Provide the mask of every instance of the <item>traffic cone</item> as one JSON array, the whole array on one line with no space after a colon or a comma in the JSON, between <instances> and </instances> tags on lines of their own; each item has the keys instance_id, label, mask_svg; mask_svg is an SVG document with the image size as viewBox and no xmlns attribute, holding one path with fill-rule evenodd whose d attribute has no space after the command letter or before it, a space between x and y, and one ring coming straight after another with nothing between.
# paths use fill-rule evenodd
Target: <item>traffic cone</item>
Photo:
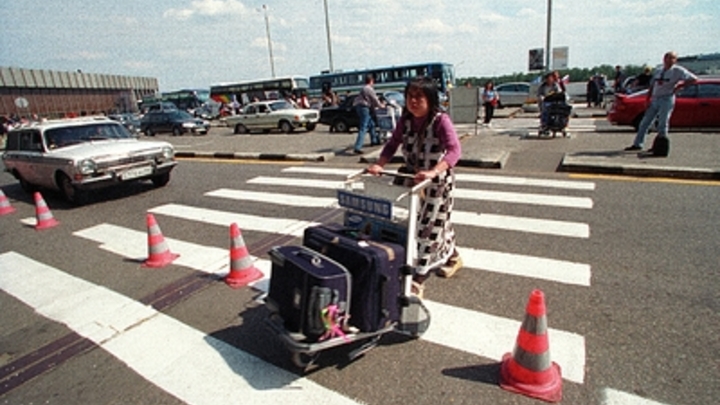
<instances>
[{"instance_id":1,"label":"traffic cone","mask_svg":"<svg viewBox=\"0 0 720 405\"><path fill-rule=\"evenodd\" d=\"M4 194L1 189L0 192L0 216L12 213L16 211L16 209L10 205L8 198Z\"/></svg>"},{"instance_id":2,"label":"traffic cone","mask_svg":"<svg viewBox=\"0 0 720 405\"><path fill-rule=\"evenodd\" d=\"M34 199L36 207L36 221L35 230L44 230L56 226L60 223L56 220L55 220L40 192L34 192Z\"/></svg>"},{"instance_id":3,"label":"traffic cone","mask_svg":"<svg viewBox=\"0 0 720 405\"><path fill-rule=\"evenodd\" d=\"M143 264L144 267L158 268L166 266L176 259L180 255L171 253L153 214L148 213L146 218L148 233L148 246L149 256Z\"/></svg>"},{"instance_id":4,"label":"traffic cone","mask_svg":"<svg viewBox=\"0 0 720 405\"><path fill-rule=\"evenodd\" d=\"M233 288L239 288L244 286L251 282L259 279L263 277L263 273L253 265L253 261L243 239L239 228L237 224L233 223L230 228L231 245L230 250L230 272L225 278L226 284Z\"/></svg>"},{"instance_id":5,"label":"traffic cone","mask_svg":"<svg viewBox=\"0 0 720 405\"><path fill-rule=\"evenodd\" d=\"M549 346L547 330L546 310L543 291L533 290L530 296L527 306L525 319L521 326L514 350L512 354L508 353L503 356L500 371L500 386L504 389L549 402L559 402L562 398L562 382L560 366L550 360Z\"/></svg>"}]
</instances>

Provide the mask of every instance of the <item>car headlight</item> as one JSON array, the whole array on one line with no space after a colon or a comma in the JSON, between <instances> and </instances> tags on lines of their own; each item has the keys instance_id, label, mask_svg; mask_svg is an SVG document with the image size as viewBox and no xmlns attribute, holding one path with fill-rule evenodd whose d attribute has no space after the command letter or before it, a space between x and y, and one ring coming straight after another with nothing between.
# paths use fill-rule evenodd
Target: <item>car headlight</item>
<instances>
[{"instance_id":1,"label":"car headlight","mask_svg":"<svg viewBox=\"0 0 720 405\"><path fill-rule=\"evenodd\" d=\"M164 160L165 161L169 161L173 159L174 157L174 149L170 147L163 147L162 152L162 156Z\"/></svg>"},{"instance_id":2,"label":"car headlight","mask_svg":"<svg viewBox=\"0 0 720 405\"><path fill-rule=\"evenodd\" d=\"M181 125L185 128L194 128L195 126L195 124L191 122L186 122Z\"/></svg>"},{"instance_id":3,"label":"car headlight","mask_svg":"<svg viewBox=\"0 0 720 405\"><path fill-rule=\"evenodd\" d=\"M91 159L85 159L81 161L80 161L78 165L79 172L84 175L88 175L92 174L96 171L97 167L96 163Z\"/></svg>"}]
</instances>

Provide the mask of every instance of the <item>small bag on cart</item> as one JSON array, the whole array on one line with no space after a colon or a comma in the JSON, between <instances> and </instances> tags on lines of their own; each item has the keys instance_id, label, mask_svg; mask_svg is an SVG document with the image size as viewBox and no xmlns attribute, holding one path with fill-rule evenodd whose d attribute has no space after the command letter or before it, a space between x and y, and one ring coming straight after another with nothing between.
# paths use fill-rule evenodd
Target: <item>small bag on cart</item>
<instances>
[{"instance_id":1,"label":"small bag on cart","mask_svg":"<svg viewBox=\"0 0 720 405\"><path fill-rule=\"evenodd\" d=\"M667 157L669 154L670 145L669 138L666 136L657 135L654 139L651 149L653 156L662 157Z\"/></svg>"},{"instance_id":2,"label":"small bag on cart","mask_svg":"<svg viewBox=\"0 0 720 405\"><path fill-rule=\"evenodd\" d=\"M281 246L271 249L269 253L272 263L269 293L266 299L266 305L283 319L284 328L291 333L301 333L309 340L316 340L328 331L328 325L333 324L342 329L349 309L351 292L351 275L343 265L317 252L301 246Z\"/></svg>"},{"instance_id":3,"label":"small bag on cart","mask_svg":"<svg viewBox=\"0 0 720 405\"><path fill-rule=\"evenodd\" d=\"M400 307L402 269L405 263L405 248L400 244L374 241L352 229L346 228L339 224L328 224L305 228L303 245L335 260L347 268L351 275L352 283L352 290L350 302L350 316L349 323L363 332L374 332L400 320Z\"/></svg>"}]
</instances>

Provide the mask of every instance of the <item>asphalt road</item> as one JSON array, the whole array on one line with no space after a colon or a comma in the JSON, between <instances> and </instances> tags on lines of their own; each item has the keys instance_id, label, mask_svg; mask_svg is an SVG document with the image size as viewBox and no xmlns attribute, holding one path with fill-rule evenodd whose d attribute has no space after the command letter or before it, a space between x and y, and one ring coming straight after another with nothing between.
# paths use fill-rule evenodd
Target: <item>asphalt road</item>
<instances>
[{"instance_id":1,"label":"asphalt road","mask_svg":"<svg viewBox=\"0 0 720 405\"><path fill-rule=\"evenodd\" d=\"M48 192L45 197L60 226L39 233L20 220L35 216L32 201L9 175L0 173L0 185L18 212L0 218L0 272L19 276L0 277L0 402L11 404L64 404L299 403L315 394L315 403L346 403L347 398L364 404L443 403L531 404L536 401L497 388L498 353L511 351L530 291L541 288L547 300L551 356L563 365L565 404L712 404L719 395L720 274L716 271L720 214L716 207L718 184L572 177L562 174L521 170L500 172L460 169L459 189L467 192L456 203L458 242L467 252L466 267L451 279L430 278L426 295L436 329L417 341L386 335L381 345L353 363L347 363L343 349L323 354L316 369L301 379L286 350L262 324L268 312L257 300L263 287L230 289L212 272L228 258L215 254L229 246L228 224L238 218L249 251L262 259L272 245L299 242L274 228L274 220L337 222L339 213L331 208L301 206L304 197L334 198L333 190L292 184L310 178L318 185L341 179L341 171L363 167L342 159L325 164L181 161L170 184L160 190L141 184L95 196L91 204L75 209ZM146 212L153 211L172 250L182 250L181 260L194 256L182 243L204 248L197 263L179 262L162 269L144 269ZM150 304L158 313L102 335L104 317L145 311L137 303ZM105 287L99 292L65 303L66 291L89 286ZM240 199L206 195L215 190L237 190ZM540 228L517 230L527 218L539 221ZM253 193L269 193L272 202L248 200ZM311 173L307 169L334 169L335 173ZM109 311L112 300L122 300L117 310ZM465 221L490 218L478 226ZM182 344L199 339L190 349ZM247 352L263 361L247 359ZM59 302L41 302L55 296ZM272 184L272 178L288 182Z\"/></svg>"}]
</instances>

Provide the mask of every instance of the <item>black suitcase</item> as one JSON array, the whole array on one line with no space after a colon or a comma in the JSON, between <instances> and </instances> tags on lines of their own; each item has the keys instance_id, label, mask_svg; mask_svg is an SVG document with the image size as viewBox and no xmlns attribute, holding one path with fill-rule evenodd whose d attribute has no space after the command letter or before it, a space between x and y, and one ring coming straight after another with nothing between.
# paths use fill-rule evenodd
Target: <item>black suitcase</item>
<instances>
[{"instance_id":1,"label":"black suitcase","mask_svg":"<svg viewBox=\"0 0 720 405\"><path fill-rule=\"evenodd\" d=\"M338 315L343 315L347 312L351 293L351 275L345 267L333 260L317 252L301 246L280 246L271 249L269 253L272 263L269 292L266 301L267 306L274 312L278 313L283 320L285 329L291 333L301 333L311 340L319 338L326 331L321 312L331 304L336 304L338 308Z\"/></svg>"},{"instance_id":2,"label":"black suitcase","mask_svg":"<svg viewBox=\"0 0 720 405\"><path fill-rule=\"evenodd\" d=\"M351 229L346 228L339 224L328 224L305 228L303 245L330 257L346 267L352 275L352 289L349 324L364 332L374 332L400 319L400 305L402 269L405 263L405 248L399 244L373 241Z\"/></svg>"},{"instance_id":3,"label":"black suitcase","mask_svg":"<svg viewBox=\"0 0 720 405\"><path fill-rule=\"evenodd\" d=\"M654 139L651 149L654 156L663 157L668 157L670 145L668 136L663 136L657 135Z\"/></svg>"}]
</instances>

